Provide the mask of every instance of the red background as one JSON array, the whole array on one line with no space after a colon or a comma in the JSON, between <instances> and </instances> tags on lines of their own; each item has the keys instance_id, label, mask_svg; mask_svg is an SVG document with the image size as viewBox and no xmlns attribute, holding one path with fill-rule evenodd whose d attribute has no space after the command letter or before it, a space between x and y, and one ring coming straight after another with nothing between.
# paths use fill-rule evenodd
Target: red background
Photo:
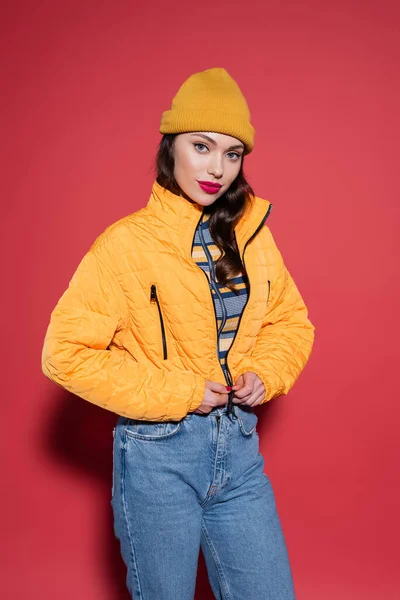
<instances>
[{"instance_id":1,"label":"red background","mask_svg":"<svg viewBox=\"0 0 400 600\"><path fill-rule=\"evenodd\" d=\"M194 72L221 65L237 80L248 101L256 131L255 151L245 159L245 171L256 193L275 204L268 223L303 296L317 332L311 360L290 394L275 400L259 410L261 449L273 485L289 551L298 600L400 599L399 546L399 319L399 12L395 2L267 2L137 3L117 0L3 3L2 28L2 170L3 353L2 438L3 459L1 597L9 599L126 600L125 570L112 529L111 492L112 427L117 417L63 391L41 374L40 355L49 316L84 253L105 226L145 205L150 193L161 112L168 107L181 82ZM212 598L201 556L196 599Z\"/></svg>"}]
</instances>

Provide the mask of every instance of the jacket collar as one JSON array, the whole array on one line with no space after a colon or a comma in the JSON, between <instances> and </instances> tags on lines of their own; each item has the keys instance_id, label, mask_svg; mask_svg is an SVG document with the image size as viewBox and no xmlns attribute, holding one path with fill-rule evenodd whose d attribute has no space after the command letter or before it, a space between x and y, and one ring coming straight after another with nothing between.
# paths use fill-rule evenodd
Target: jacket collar
<instances>
[{"instance_id":1,"label":"jacket collar","mask_svg":"<svg viewBox=\"0 0 400 600\"><path fill-rule=\"evenodd\" d=\"M177 246L181 248L187 257L191 256L192 243L195 230L203 211L203 207L195 202L190 201L169 191L154 180L147 207L168 229ZM238 248L241 254L247 241L261 224L272 206L269 201L255 196L235 228L236 237Z\"/></svg>"}]
</instances>

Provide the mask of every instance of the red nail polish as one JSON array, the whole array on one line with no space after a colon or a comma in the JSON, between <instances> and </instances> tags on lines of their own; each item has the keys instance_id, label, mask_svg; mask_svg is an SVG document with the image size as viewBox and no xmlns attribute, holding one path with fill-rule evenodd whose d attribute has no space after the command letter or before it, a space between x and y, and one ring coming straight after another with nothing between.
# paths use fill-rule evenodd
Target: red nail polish
<instances>
[{"instance_id":1,"label":"red nail polish","mask_svg":"<svg viewBox=\"0 0 400 600\"><path fill-rule=\"evenodd\" d=\"M232 387L230 386L226 386L227 391L232 391Z\"/></svg>"}]
</instances>

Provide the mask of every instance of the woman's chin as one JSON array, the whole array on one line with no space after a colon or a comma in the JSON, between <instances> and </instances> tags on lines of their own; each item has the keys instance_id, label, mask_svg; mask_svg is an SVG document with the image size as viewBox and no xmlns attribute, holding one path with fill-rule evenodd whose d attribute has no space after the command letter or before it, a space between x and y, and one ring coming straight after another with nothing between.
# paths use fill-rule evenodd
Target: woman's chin
<instances>
[{"instance_id":1,"label":"woman's chin","mask_svg":"<svg viewBox=\"0 0 400 600\"><path fill-rule=\"evenodd\" d=\"M208 206L214 203L219 196L218 194L210 194L200 189L200 191L194 190L190 192L190 195L185 192L185 198L202 206Z\"/></svg>"}]
</instances>

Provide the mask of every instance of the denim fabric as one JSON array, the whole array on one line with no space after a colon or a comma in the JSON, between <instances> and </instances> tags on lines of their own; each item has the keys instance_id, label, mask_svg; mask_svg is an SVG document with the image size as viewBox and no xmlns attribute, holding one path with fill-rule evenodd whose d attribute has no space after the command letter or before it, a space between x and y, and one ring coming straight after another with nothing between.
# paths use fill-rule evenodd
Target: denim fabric
<instances>
[{"instance_id":1,"label":"denim fabric","mask_svg":"<svg viewBox=\"0 0 400 600\"><path fill-rule=\"evenodd\" d=\"M253 408L235 406L236 420L225 415L226 407L217 407L207 415L190 413L180 421L156 422L142 421L119 417L114 430L112 498L115 534L120 543L122 557L127 567L127 586L133 600L194 600L200 545L204 556L211 588L217 600L295 600L295 594L288 554L270 480L263 470L265 461L259 451L259 439L256 427L258 418Z\"/></svg>"}]
</instances>

